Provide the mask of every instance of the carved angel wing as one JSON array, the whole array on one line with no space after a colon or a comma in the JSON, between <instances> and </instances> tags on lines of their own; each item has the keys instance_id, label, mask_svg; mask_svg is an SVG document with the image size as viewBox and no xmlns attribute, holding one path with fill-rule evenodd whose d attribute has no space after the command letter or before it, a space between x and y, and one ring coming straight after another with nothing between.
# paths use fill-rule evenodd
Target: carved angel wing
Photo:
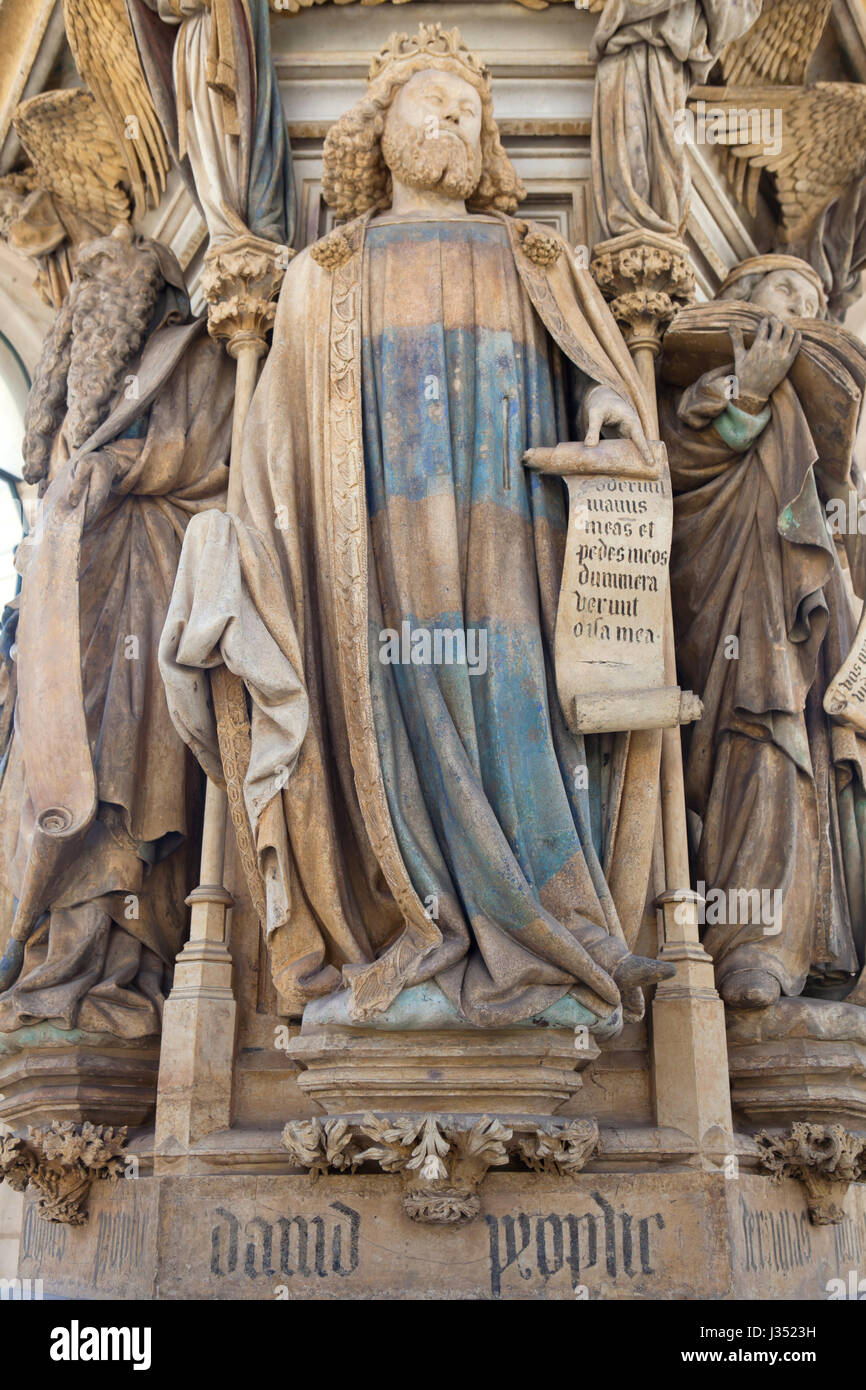
<instances>
[{"instance_id":1,"label":"carved angel wing","mask_svg":"<svg viewBox=\"0 0 866 1390\"><path fill-rule=\"evenodd\" d=\"M730 86L761 84L799 85L804 82L809 62L819 42L832 8L832 0L765 0L763 12L750 30L726 48L721 60L725 81Z\"/></svg>"},{"instance_id":2,"label":"carved angel wing","mask_svg":"<svg viewBox=\"0 0 866 1390\"><path fill-rule=\"evenodd\" d=\"M149 200L156 207L165 189L169 160L166 142L141 65L135 40L124 0L62 0L67 34L79 72L95 96L111 131L123 152L136 202L142 208Z\"/></svg>"},{"instance_id":3,"label":"carved angel wing","mask_svg":"<svg viewBox=\"0 0 866 1390\"><path fill-rule=\"evenodd\" d=\"M808 231L829 202L866 174L866 87L857 84L819 83L803 89L790 100L786 114L782 154L766 165L775 176L784 230L789 241Z\"/></svg>"},{"instance_id":4,"label":"carved angel wing","mask_svg":"<svg viewBox=\"0 0 866 1390\"><path fill-rule=\"evenodd\" d=\"M38 185L49 191L62 203L101 232L108 234L118 222L128 221L130 216L129 198L124 188L129 175L113 134L93 96L82 89L66 89L41 94L21 104L14 117L14 127L31 162Z\"/></svg>"},{"instance_id":5,"label":"carved angel wing","mask_svg":"<svg viewBox=\"0 0 866 1390\"><path fill-rule=\"evenodd\" d=\"M774 176L780 206L783 238L793 242L806 235L824 208L854 182L866 176L866 85L842 83L818 83L805 87L777 88L699 89L701 97L714 107L721 107L728 113L728 133L718 141L729 145L733 168L729 170L737 197L754 213L757 208L758 181L764 168ZM766 135L755 128L751 116L782 111L781 150L776 150L764 143Z\"/></svg>"}]
</instances>

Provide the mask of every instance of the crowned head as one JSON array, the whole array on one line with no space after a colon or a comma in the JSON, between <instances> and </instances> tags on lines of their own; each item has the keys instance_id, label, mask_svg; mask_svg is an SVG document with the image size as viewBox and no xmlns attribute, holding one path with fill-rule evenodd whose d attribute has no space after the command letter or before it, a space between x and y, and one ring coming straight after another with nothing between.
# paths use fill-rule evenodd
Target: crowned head
<instances>
[{"instance_id":1,"label":"crowned head","mask_svg":"<svg viewBox=\"0 0 866 1390\"><path fill-rule=\"evenodd\" d=\"M390 206L393 179L419 190L428 190L466 201L474 210L513 212L526 193L504 149L493 115L490 75L483 62L464 45L457 29L445 30L438 24L421 26L416 36L394 35L372 61L365 98L343 116L329 131L324 150L324 196L341 220Z\"/></svg>"}]
</instances>

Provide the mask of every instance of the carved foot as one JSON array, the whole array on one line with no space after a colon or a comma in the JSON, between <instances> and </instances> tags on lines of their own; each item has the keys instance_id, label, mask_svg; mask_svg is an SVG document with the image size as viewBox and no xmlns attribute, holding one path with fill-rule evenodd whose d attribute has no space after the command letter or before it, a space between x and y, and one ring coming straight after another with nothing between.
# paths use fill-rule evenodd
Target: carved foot
<instances>
[{"instance_id":1,"label":"carved foot","mask_svg":"<svg viewBox=\"0 0 866 1390\"><path fill-rule=\"evenodd\" d=\"M725 1003L732 1007L757 1009L770 1007L778 1001L781 995L781 986L776 977L767 971L757 970L732 971L721 983L719 989Z\"/></svg>"},{"instance_id":2,"label":"carved foot","mask_svg":"<svg viewBox=\"0 0 866 1390\"><path fill-rule=\"evenodd\" d=\"M675 975L676 971L675 965L669 962L632 955L627 955L617 965L613 974L614 981L623 993L642 987L650 986Z\"/></svg>"}]
</instances>

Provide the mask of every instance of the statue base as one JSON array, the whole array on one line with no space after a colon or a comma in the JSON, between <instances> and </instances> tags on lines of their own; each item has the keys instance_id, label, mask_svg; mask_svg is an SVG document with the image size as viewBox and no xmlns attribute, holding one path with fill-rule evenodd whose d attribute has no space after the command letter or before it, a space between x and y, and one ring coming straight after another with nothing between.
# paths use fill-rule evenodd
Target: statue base
<instances>
[{"instance_id":1,"label":"statue base","mask_svg":"<svg viewBox=\"0 0 866 1390\"><path fill-rule=\"evenodd\" d=\"M155 1108L159 1059L159 1037L126 1041L113 1035L92 1033L79 1029L65 1030L44 1022L0 1035L0 1121L15 1129L46 1124L54 1120L67 1120L78 1124L88 1121L98 1125L138 1127L152 1117Z\"/></svg>"},{"instance_id":2,"label":"statue base","mask_svg":"<svg viewBox=\"0 0 866 1390\"><path fill-rule=\"evenodd\" d=\"M367 1029L331 1029L302 1033L290 1045L289 1054L305 1068L297 1080L300 1091L330 1114L370 1111L443 1112L554 1115L582 1086L581 1072L599 1055L599 1049L588 1037L585 1047L576 1050L574 1030L552 1029L537 1032L520 1029L377 1033Z\"/></svg>"},{"instance_id":3,"label":"statue base","mask_svg":"<svg viewBox=\"0 0 866 1390\"><path fill-rule=\"evenodd\" d=\"M298 1080L299 1090L330 1114L375 1111L443 1112L553 1115L582 1086L581 1072L601 1053L592 1036L612 1036L622 1027L619 1009L603 1021L568 994L544 1012L513 1027L486 1030L472 1027L463 1019L433 980L404 990L385 1011L361 1023L350 1016L350 990L346 988L306 1006L301 1031L287 1051L304 1069Z\"/></svg>"},{"instance_id":4,"label":"statue base","mask_svg":"<svg viewBox=\"0 0 866 1390\"><path fill-rule=\"evenodd\" d=\"M727 1009L727 1037L733 1108L750 1123L787 1128L793 1121L806 1120L819 1124L840 1124L855 1130L866 1130L866 1011L856 1005L797 997L785 998L766 1010Z\"/></svg>"}]
</instances>

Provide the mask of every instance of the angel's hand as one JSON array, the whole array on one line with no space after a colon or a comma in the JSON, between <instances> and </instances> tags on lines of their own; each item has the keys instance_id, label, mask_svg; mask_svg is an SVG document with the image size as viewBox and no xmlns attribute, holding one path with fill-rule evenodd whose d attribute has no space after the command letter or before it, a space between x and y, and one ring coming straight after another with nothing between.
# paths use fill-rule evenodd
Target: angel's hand
<instances>
[{"instance_id":1,"label":"angel's hand","mask_svg":"<svg viewBox=\"0 0 866 1390\"><path fill-rule=\"evenodd\" d=\"M735 366L734 371L738 387L738 396L733 397L735 405L739 396L749 405L761 407L787 376L800 350L803 335L797 329L770 314L759 323L751 348L745 349L742 332L739 327L731 327L730 334L734 350Z\"/></svg>"}]
</instances>

